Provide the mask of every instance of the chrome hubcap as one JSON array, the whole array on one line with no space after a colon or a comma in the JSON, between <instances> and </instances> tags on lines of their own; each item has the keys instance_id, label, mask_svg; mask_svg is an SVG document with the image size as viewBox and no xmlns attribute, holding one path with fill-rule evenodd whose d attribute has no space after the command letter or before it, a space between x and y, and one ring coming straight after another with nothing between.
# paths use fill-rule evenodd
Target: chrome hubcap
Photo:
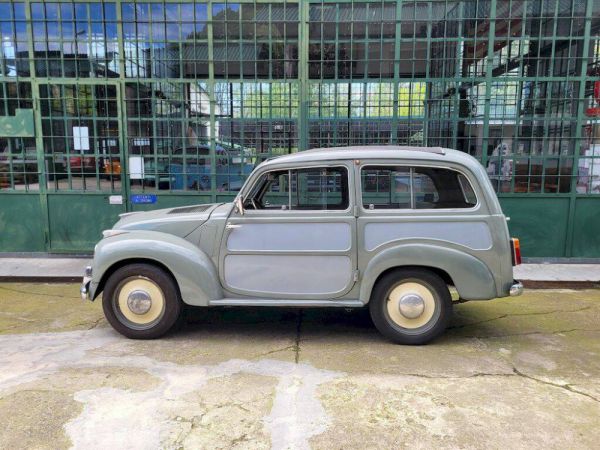
<instances>
[{"instance_id":1,"label":"chrome hubcap","mask_svg":"<svg viewBox=\"0 0 600 450\"><path fill-rule=\"evenodd\" d=\"M152 328L160 319L164 313L166 304L165 296L161 288L152 280L143 276L131 276L121 282L116 293L116 298L114 298L114 308L121 322L131 328L140 329Z\"/></svg>"},{"instance_id":2,"label":"chrome hubcap","mask_svg":"<svg viewBox=\"0 0 600 450\"><path fill-rule=\"evenodd\" d=\"M427 326L437 312L436 302L432 292L423 284L416 281L405 281L398 284L389 292L387 302L387 312L389 317L394 324L405 329L412 330Z\"/></svg>"},{"instance_id":3,"label":"chrome hubcap","mask_svg":"<svg viewBox=\"0 0 600 450\"><path fill-rule=\"evenodd\" d=\"M152 299L149 293L143 290L134 290L128 295L127 300L127 305L130 311L138 315L142 315L146 313L151 309L152 305Z\"/></svg>"},{"instance_id":4,"label":"chrome hubcap","mask_svg":"<svg viewBox=\"0 0 600 450\"><path fill-rule=\"evenodd\" d=\"M423 314L425 308L425 304L424 300L419 294L410 293L405 295L400 298L398 306L400 314L408 319L415 319L419 317Z\"/></svg>"}]
</instances>

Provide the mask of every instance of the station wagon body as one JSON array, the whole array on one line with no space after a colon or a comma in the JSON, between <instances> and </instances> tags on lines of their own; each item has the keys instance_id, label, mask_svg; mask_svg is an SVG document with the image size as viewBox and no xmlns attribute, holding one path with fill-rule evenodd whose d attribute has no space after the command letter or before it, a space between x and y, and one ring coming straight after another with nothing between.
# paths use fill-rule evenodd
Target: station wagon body
<instances>
[{"instance_id":1,"label":"station wagon body","mask_svg":"<svg viewBox=\"0 0 600 450\"><path fill-rule=\"evenodd\" d=\"M452 304L448 287L453 286L462 300L484 300L521 294L523 285L513 280L513 265L520 262L518 240L510 240L506 220L484 168L477 160L462 152L439 148L381 146L317 149L267 160L254 169L233 203L209 204L125 214L96 246L92 266L86 269L81 297L93 300L103 291L103 306L110 323L120 332L132 338L156 338L171 328L183 304L195 306L229 306L362 307L368 305L377 328L395 342L413 344L424 343L440 334L447 325Z\"/></svg>"}]
</instances>

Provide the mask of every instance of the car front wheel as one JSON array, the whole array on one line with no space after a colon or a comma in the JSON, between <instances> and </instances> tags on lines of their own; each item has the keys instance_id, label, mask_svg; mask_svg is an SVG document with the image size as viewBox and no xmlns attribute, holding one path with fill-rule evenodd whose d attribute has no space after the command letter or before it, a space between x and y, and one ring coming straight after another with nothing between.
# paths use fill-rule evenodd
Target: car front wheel
<instances>
[{"instance_id":1,"label":"car front wheel","mask_svg":"<svg viewBox=\"0 0 600 450\"><path fill-rule=\"evenodd\" d=\"M414 345L425 344L443 333L449 322L452 311L452 302L450 293L446 284L437 274L423 269L399 269L388 273L379 280L373 290L369 307L372 320L379 331L389 339L396 343Z\"/></svg>"},{"instance_id":2,"label":"car front wheel","mask_svg":"<svg viewBox=\"0 0 600 450\"><path fill-rule=\"evenodd\" d=\"M128 338L139 339L152 339L160 337L169 331L177 321L181 312L182 304L176 284L171 275L156 266L141 263L124 266L118 269L108 279L104 289L102 302L105 316L114 329Z\"/></svg>"}]
</instances>

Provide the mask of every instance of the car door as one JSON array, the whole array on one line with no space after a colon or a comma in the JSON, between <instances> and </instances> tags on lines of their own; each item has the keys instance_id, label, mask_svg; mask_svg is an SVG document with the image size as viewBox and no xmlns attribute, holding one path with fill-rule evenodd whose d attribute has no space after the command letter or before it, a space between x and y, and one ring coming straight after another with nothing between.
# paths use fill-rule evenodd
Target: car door
<instances>
[{"instance_id":1,"label":"car door","mask_svg":"<svg viewBox=\"0 0 600 450\"><path fill-rule=\"evenodd\" d=\"M292 299L326 299L341 297L352 288L357 262L355 237L356 233L356 219L353 214L354 196L352 167L348 164L337 163L297 169L274 169L260 175L244 199L244 214L234 210L228 220L221 244L220 261L220 275L223 286L232 293L251 297Z\"/></svg>"},{"instance_id":2,"label":"car door","mask_svg":"<svg viewBox=\"0 0 600 450\"><path fill-rule=\"evenodd\" d=\"M457 167L420 164L406 164L382 161L357 165L355 175L360 181L356 187L360 205L357 223L358 248L361 249L358 268L363 272L373 258L387 248L406 243L416 243L449 248L472 254L489 264L494 263L485 260L485 252L493 246L493 239L488 214L482 214L481 205L473 187L475 178L466 174Z\"/></svg>"}]
</instances>

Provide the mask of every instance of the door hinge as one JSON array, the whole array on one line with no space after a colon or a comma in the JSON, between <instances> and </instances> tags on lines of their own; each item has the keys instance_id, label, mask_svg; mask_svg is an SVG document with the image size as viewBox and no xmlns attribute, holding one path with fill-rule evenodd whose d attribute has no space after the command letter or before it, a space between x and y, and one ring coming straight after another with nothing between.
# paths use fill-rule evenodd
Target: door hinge
<instances>
[{"instance_id":1,"label":"door hinge","mask_svg":"<svg viewBox=\"0 0 600 450\"><path fill-rule=\"evenodd\" d=\"M356 282L359 280L360 272L359 270L355 270L353 276L353 281Z\"/></svg>"},{"instance_id":2,"label":"door hinge","mask_svg":"<svg viewBox=\"0 0 600 450\"><path fill-rule=\"evenodd\" d=\"M358 205L355 205L354 208L354 217L358 217L359 215L359 209Z\"/></svg>"}]
</instances>

